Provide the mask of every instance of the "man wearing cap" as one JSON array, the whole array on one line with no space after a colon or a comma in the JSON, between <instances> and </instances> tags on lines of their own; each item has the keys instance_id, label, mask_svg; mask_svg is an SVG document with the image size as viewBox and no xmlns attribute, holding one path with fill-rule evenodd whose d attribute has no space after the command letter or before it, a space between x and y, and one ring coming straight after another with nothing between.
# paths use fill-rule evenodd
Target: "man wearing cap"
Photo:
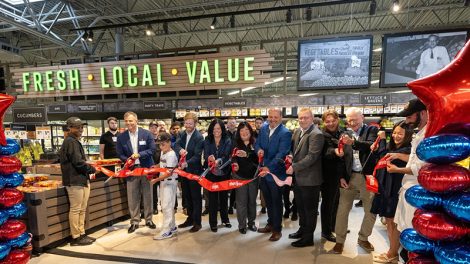
<instances>
[{"instance_id":1,"label":"man wearing cap","mask_svg":"<svg viewBox=\"0 0 470 264\"><path fill-rule=\"evenodd\" d=\"M96 239L89 237L85 234L85 217L87 205L90 193L90 178L93 177L96 170L91 166L86 163L86 156L82 145L79 140L83 132L83 126L87 124L77 117L71 117L66 120L66 125L69 130L68 136L65 138L60 151L60 160L63 184L66 188L70 204L69 217L69 224L72 237L71 246L82 246L92 244Z\"/></svg>"},{"instance_id":2,"label":"man wearing cap","mask_svg":"<svg viewBox=\"0 0 470 264\"><path fill-rule=\"evenodd\" d=\"M126 112L124 115L124 119L127 131L119 135L117 139L117 145L116 147L119 158L124 162L129 158L134 159L134 165L131 169L142 167L148 168L154 165L153 155L156 149L154 138L150 131L138 127L138 118L136 113L132 112ZM140 207L141 201L143 202L145 223L150 229L155 229L156 227L152 220L152 195L150 182L145 176L137 177L131 177L126 178L128 203L129 211L131 219L131 225L127 233L133 233L139 226L140 220Z\"/></svg>"},{"instance_id":3,"label":"man wearing cap","mask_svg":"<svg viewBox=\"0 0 470 264\"><path fill-rule=\"evenodd\" d=\"M405 196L406 190L415 185L419 184L417 180L419 169L426 163L417 157L416 152L417 147L424 138L426 131L426 126L428 119L428 115L426 107L419 99L411 99L402 111L397 114L397 116L406 117L405 122L413 128L420 130L413 139L411 144L412 148L407 165L403 168L398 167L389 162L387 165L387 171L391 173L403 173L402 186L399 192L399 199L394 219L394 221L397 225L397 229L401 232L407 228L412 228L412 221L416 208L412 206L406 201ZM404 155L405 154L395 153L388 154L389 160L400 159L405 160L399 156ZM407 257L407 251L403 249L400 255L406 263Z\"/></svg>"}]
</instances>

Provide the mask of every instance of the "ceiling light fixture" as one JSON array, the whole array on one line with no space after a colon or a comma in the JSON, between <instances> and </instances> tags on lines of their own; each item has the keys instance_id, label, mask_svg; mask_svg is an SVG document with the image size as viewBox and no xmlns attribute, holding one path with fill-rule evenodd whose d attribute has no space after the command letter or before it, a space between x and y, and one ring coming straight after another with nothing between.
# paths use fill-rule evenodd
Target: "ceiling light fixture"
<instances>
[{"instance_id":1,"label":"ceiling light fixture","mask_svg":"<svg viewBox=\"0 0 470 264\"><path fill-rule=\"evenodd\" d=\"M170 34L169 33L169 30L168 23L164 22L166 23L163 23L163 30L166 35Z\"/></svg>"},{"instance_id":2,"label":"ceiling light fixture","mask_svg":"<svg viewBox=\"0 0 470 264\"><path fill-rule=\"evenodd\" d=\"M370 4L370 8L369 13L371 16L376 14L376 12L377 4L375 0L372 0Z\"/></svg>"},{"instance_id":3,"label":"ceiling light fixture","mask_svg":"<svg viewBox=\"0 0 470 264\"><path fill-rule=\"evenodd\" d=\"M379 80L373 80L372 79L371 84L375 84L379 83Z\"/></svg>"},{"instance_id":4,"label":"ceiling light fixture","mask_svg":"<svg viewBox=\"0 0 470 264\"><path fill-rule=\"evenodd\" d=\"M312 19L312 9L310 6L308 9L307 7L306 14L306 19L307 21L311 21Z\"/></svg>"},{"instance_id":5,"label":"ceiling light fixture","mask_svg":"<svg viewBox=\"0 0 470 264\"><path fill-rule=\"evenodd\" d=\"M291 23L292 21L292 13L291 9L288 9L286 13L286 23Z\"/></svg>"},{"instance_id":6,"label":"ceiling light fixture","mask_svg":"<svg viewBox=\"0 0 470 264\"><path fill-rule=\"evenodd\" d=\"M151 24L149 24L146 29L145 32L145 33L147 36L151 36L154 35L154 34Z\"/></svg>"},{"instance_id":7,"label":"ceiling light fixture","mask_svg":"<svg viewBox=\"0 0 470 264\"><path fill-rule=\"evenodd\" d=\"M316 95L319 93L307 93L305 94L300 94L299 97L304 97Z\"/></svg>"},{"instance_id":8,"label":"ceiling light fixture","mask_svg":"<svg viewBox=\"0 0 470 264\"><path fill-rule=\"evenodd\" d=\"M227 95L234 95L240 93L240 92L241 91L238 90L234 91L227 93Z\"/></svg>"},{"instance_id":9,"label":"ceiling light fixture","mask_svg":"<svg viewBox=\"0 0 470 264\"><path fill-rule=\"evenodd\" d=\"M230 17L230 26L231 28L235 28L235 16L233 15L231 16Z\"/></svg>"},{"instance_id":10,"label":"ceiling light fixture","mask_svg":"<svg viewBox=\"0 0 470 264\"><path fill-rule=\"evenodd\" d=\"M381 52L382 51L382 47L380 47L373 50L375 52Z\"/></svg>"},{"instance_id":11,"label":"ceiling light fixture","mask_svg":"<svg viewBox=\"0 0 470 264\"><path fill-rule=\"evenodd\" d=\"M88 38L88 34L86 30L85 30L81 37L82 42L83 41L87 41Z\"/></svg>"},{"instance_id":12,"label":"ceiling light fixture","mask_svg":"<svg viewBox=\"0 0 470 264\"><path fill-rule=\"evenodd\" d=\"M94 38L93 31L91 30L89 30L87 38L88 41L91 42L93 41L93 36Z\"/></svg>"},{"instance_id":13,"label":"ceiling light fixture","mask_svg":"<svg viewBox=\"0 0 470 264\"><path fill-rule=\"evenodd\" d=\"M216 28L217 19L218 18L214 17L212 22L210 26L210 29L213 30Z\"/></svg>"},{"instance_id":14,"label":"ceiling light fixture","mask_svg":"<svg viewBox=\"0 0 470 264\"><path fill-rule=\"evenodd\" d=\"M399 0L394 0L392 6L392 11L394 12L398 12L400 9Z\"/></svg>"}]
</instances>

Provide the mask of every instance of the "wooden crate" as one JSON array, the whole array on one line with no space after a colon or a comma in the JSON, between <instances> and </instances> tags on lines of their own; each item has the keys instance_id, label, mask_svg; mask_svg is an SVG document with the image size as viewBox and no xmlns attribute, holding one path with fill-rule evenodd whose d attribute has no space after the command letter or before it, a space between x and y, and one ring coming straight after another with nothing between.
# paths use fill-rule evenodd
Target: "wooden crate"
<instances>
[{"instance_id":1,"label":"wooden crate","mask_svg":"<svg viewBox=\"0 0 470 264\"><path fill-rule=\"evenodd\" d=\"M28 207L27 216L28 229L33 235L33 245L37 250L52 243L70 236L69 221L68 222L69 203L65 188L59 188L57 189L34 193L25 193L25 201ZM103 180L92 182L90 197L88 204L85 222L85 228L89 229L121 217L128 215L128 208L125 182L121 179L113 179L105 185Z\"/></svg>"}]
</instances>

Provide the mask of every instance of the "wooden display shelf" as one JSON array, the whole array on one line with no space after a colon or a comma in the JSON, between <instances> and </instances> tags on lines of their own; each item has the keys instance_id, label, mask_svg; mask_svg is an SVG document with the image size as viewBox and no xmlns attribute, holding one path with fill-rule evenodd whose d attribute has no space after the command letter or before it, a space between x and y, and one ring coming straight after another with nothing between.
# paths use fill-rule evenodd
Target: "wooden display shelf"
<instances>
[{"instance_id":1,"label":"wooden display shelf","mask_svg":"<svg viewBox=\"0 0 470 264\"><path fill-rule=\"evenodd\" d=\"M70 236L69 221L68 215L69 211L69 203L65 188L59 188L57 189L34 193L25 193L25 202L28 208L26 221L28 226L28 231L33 234L32 244L35 249L40 249L54 242L61 240ZM85 229L89 229L116 219L128 215L128 209L126 187L124 180L120 179L113 179L105 185L103 180L95 181L91 183L91 190L85 220Z\"/></svg>"}]
</instances>

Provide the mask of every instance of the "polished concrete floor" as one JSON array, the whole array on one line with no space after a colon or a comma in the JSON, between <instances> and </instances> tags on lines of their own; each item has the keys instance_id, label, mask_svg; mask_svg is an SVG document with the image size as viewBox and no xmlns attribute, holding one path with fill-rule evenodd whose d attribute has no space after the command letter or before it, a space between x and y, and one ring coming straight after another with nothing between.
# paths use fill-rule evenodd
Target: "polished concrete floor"
<instances>
[{"instance_id":1,"label":"polished concrete floor","mask_svg":"<svg viewBox=\"0 0 470 264\"><path fill-rule=\"evenodd\" d=\"M161 263L153 260L193 263L232 263L236 264L261 263L271 264L304 263L340 263L344 264L353 263L373 263L372 256L356 245L363 214L363 209L353 207L349 219L349 228L351 232L347 238L344 251L342 255L329 254L328 251L332 249L334 243L322 241L320 235L320 218L315 233L315 243L314 247L294 248L290 244L293 240L288 239L288 234L294 232L298 229L298 221L284 220L283 236L278 242L268 242L269 235L249 231L244 236L238 232L236 215L231 215L230 219L233 227L229 229L220 226L218 232L214 233L209 230L208 216L203 216L203 227L198 233L189 233L187 229L180 229L177 237L159 241L153 240L153 235L158 231L162 221L162 214L154 215L154 221L157 225L157 231L145 227L143 220L140 227L135 233L128 235L127 230L129 226L127 221L118 223L90 235L98 239L93 245L78 247L64 246L57 248L62 252L70 252L79 254L79 257L70 257L48 253L33 258L29 263L78 263L85 263L89 264L100 263L138 263L140 262L118 257L128 257L148 260L140 263ZM386 236L386 227L377 219L372 235L369 240L377 248L374 254L384 252L388 247ZM106 261L94 258L87 258L87 254L105 255L113 257L112 261ZM258 214L256 224L262 226L266 224L267 214ZM177 224L182 223L186 217L179 210L176 216Z\"/></svg>"}]
</instances>

